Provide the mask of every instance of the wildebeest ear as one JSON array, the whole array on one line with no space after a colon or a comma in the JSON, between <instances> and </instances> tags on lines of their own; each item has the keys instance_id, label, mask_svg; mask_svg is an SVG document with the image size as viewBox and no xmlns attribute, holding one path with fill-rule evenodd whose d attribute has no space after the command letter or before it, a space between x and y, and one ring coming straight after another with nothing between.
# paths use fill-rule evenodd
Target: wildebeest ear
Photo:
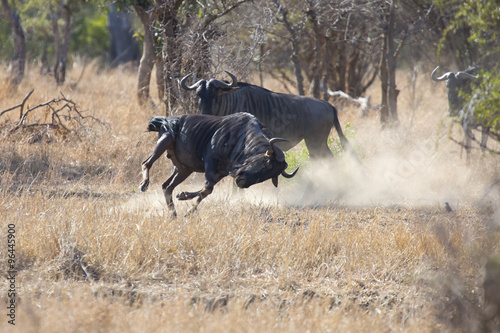
<instances>
[{"instance_id":1,"label":"wildebeest ear","mask_svg":"<svg viewBox=\"0 0 500 333\"><path fill-rule=\"evenodd\" d=\"M273 177L272 180L273 185L276 187L278 187L278 177Z\"/></svg>"},{"instance_id":2,"label":"wildebeest ear","mask_svg":"<svg viewBox=\"0 0 500 333\"><path fill-rule=\"evenodd\" d=\"M270 149L266 151L266 156L270 157L273 156L274 153L272 149Z\"/></svg>"}]
</instances>

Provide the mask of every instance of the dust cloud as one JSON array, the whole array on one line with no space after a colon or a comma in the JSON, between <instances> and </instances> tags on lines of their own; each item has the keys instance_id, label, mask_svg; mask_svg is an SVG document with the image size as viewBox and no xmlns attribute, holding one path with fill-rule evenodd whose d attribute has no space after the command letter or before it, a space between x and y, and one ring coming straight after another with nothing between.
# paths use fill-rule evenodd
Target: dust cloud
<instances>
[{"instance_id":1,"label":"dust cloud","mask_svg":"<svg viewBox=\"0 0 500 333\"><path fill-rule=\"evenodd\" d=\"M447 135L433 135L423 139L408 133L388 131L373 136L366 146L358 149L364 157L360 164L347 153L331 161L311 162L303 169L300 183L293 192L300 193L287 196L287 202L294 205L335 205L352 207L381 206L399 206L412 207L436 205L444 208L446 203L455 208L463 204L474 204L486 199L495 202L496 198L489 198L500 193L500 186L491 188L498 173L498 167L495 163L495 157L481 156L481 152L475 152L473 161L467 166L464 152L461 158L459 146L449 140Z\"/></svg>"}]
</instances>

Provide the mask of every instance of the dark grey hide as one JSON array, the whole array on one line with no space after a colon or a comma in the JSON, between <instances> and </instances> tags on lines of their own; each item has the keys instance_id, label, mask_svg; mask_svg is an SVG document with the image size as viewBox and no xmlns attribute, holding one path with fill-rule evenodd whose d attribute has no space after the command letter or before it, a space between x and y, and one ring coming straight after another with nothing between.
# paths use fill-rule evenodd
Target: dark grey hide
<instances>
[{"instance_id":1,"label":"dark grey hide","mask_svg":"<svg viewBox=\"0 0 500 333\"><path fill-rule=\"evenodd\" d=\"M439 65L431 72L431 77L435 82L446 81L449 109L449 115L453 117L458 117L461 124L464 130L465 138L464 146L465 146L468 164L470 161L470 151L473 135L472 130L481 126L481 137L480 146L483 152L485 151L489 134L489 128L478 123L474 115L474 107L481 95L481 91L476 91L470 101L467 101L459 94L464 93L470 94L472 91L471 84L479 78L473 75L479 72L480 67L470 67L464 71L460 71L456 73L448 72L437 78L436 73L439 68Z\"/></svg>"},{"instance_id":2,"label":"dark grey hide","mask_svg":"<svg viewBox=\"0 0 500 333\"><path fill-rule=\"evenodd\" d=\"M172 196L173 189L181 183L193 172L205 173L205 186L198 192L183 192L177 195L178 200L198 199L191 211L195 210L200 201L211 193L215 184L228 175L234 177L238 187L247 188L252 185L272 179L274 185L278 186L278 176L282 175L288 178L294 177L296 171L292 174L287 174L284 170L288 167L283 151L276 146L276 142L285 140L276 138L270 138L270 133L253 115L246 113L238 113L233 115L222 117L207 115L187 115L176 117L153 117L149 123L148 130L159 132L159 139L153 152L142 164L142 170L143 180L140 186L141 191L146 191L149 184L149 170L153 164L165 151L174 164L174 172L162 186L168 208L175 214Z\"/></svg>"},{"instance_id":3,"label":"dark grey hide","mask_svg":"<svg viewBox=\"0 0 500 333\"><path fill-rule=\"evenodd\" d=\"M271 132L274 136L286 138L289 142L280 144L281 149L288 150L304 139L312 158L320 158L332 156L327 144L327 139L333 126L338 134L343 148L349 147L349 143L342 131L335 107L325 101L309 97L289 94L276 93L258 86L237 81L235 76L226 71L233 81L229 83L213 79L209 80L200 80L189 87L185 84L186 80L191 74L184 77L181 81L181 86L187 90L195 90L199 98L200 113L222 116L239 112L247 112L256 116Z\"/></svg>"}]
</instances>

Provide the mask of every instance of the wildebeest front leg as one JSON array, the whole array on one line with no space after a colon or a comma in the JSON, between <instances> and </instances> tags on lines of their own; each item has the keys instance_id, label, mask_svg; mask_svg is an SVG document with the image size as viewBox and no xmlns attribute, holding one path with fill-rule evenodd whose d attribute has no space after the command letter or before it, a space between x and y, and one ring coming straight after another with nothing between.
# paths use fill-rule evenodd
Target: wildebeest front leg
<instances>
[{"instance_id":1,"label":"wildebeest front leg","mask_svg":"<svg viewBox=\"0 0 500 333\"><path fill-rule=\"evenodd\" d=\"M159 138L156 146L153 152L142 164L142 175L143 179L140 185L140 191L145 192L149 185L149 171L155 161L172 145L173 139L171 135L167 132L159 133Z\"/></svg>"}]
</instances>

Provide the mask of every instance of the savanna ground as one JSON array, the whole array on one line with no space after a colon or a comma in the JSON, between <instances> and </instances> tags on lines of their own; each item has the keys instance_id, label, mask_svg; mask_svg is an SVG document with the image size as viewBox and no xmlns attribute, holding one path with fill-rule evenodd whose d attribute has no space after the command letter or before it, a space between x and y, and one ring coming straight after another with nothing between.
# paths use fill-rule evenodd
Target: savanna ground
<instances>
[{"instance_id":1,"label":"savanna ground","mask_svg":"<svg viewBox=\"0 0 500 333\"><path fill-rule=\"evenodd\" d=\"M95 65L88 68L78 86L57 88L52 77L40 76L36 67L31 68L18 91L10 94L5 84L6 67L1 68L0 111L18 104L31 89L35 89L27 104L34 106L63 94L88 113L107 123L107 127L89 120L78 136L45 130L1 132L0 153L1 267L8 267L7 225L15 225L15 289L16 295L15 326L8 324L9 284L6 268L0 286L2 310L0 331L7 332L307 332L412 332L485 331L498 329L498 319L491 319L494 309L486 305L483 285L486 262L499 253L500 221L499 157L474 152L469 167L459 146L447 137L462 138L459 126L449 127L445 86L431 82L428 73L421 69L414 90L410 74L400 72L400 125L398 129L382 131L375 111L363 118L357 109L338 108L343 127L350 122L349 137L364 162L360 169L345 154L330 162L303 165L296 179L280 179L279 191L268 182L233 195L230 178L217 185L212 196L203 201L195 214L183 218L192 203L175 201L180 218L169 218L160 189L172 166L165 157L153 166L149 193L138 192L140 165L153 149L157 135L144 132L149 119L162 111L139 107L135 99L136 74L130 69L99 70ZM317 180L314 195L303 198L302 188L309 178ZM176 190L201 187L202 177L192 177ZM82 68L77 63L68 80L75 82ZM28 119L31 123L43 121L43 110ZM281 91L279 83L267 81L265 87ZM1 123L18 116L15 111L0 118ZM372 87L372 101L378 101L378 87ZM493 297L491 282L485 296ZM453 211L444 209L447 201Z\"/></svg>"}]
</instances>

